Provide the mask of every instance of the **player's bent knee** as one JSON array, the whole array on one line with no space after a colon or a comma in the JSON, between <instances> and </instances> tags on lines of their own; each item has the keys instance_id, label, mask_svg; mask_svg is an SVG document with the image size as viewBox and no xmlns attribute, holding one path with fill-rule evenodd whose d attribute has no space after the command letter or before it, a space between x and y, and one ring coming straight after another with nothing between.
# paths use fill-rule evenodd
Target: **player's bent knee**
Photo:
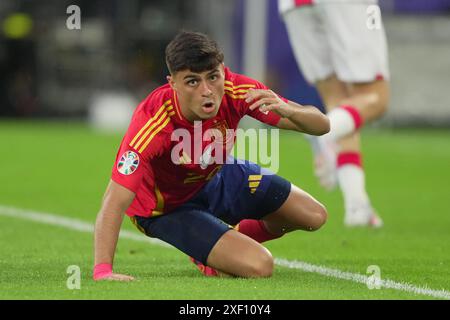
<instances>
[{"instance_id":1,"label":"player's bent knee","mask_svg":"<svg viewBox=\"0 0 450 320\"><path fill-rule=\"evenodd\" d=\"M326 209L323 205L319 203L316 208L313 214L314 218L312 223L311 223L309 231L315 231L319 229L326 223L328 216L327 210Z\"/></svg>"},{"instance_id":2,"label":"player's bent knee","mask_svg":"<svg viewBox=\"0 0 450 320\"><path fill-rule=\"evenodd\" d=\"M238 276L246 278L258 278L269 277L273 274L274 262L273 258L271 254L265 247L261 247L262 250L257 250L252 252L248 252L247 256L240 261L239 271Z\"/></svg>"},{"instance_id":3,"label":"player's bent knee","mask_svg":"<svg viewBox=\"0 0 450 320\"><path fill-rule=\"evenodd\" d=\"M254 261L248 266L248 272L247 276L252 278L256 278L271 277L273 273L274 265L274 261L272 255L267 250L267 253L261 255Z\"/></svg>"}]
</instances>

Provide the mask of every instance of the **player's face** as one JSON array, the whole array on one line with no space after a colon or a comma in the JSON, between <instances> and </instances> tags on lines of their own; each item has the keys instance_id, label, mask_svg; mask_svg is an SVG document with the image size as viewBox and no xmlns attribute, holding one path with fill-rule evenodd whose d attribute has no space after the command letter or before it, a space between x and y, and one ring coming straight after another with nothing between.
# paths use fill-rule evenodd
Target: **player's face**
<instances>
[{"instance_id":1,"label":"player's face","mask_svg":"<svg viewBox=\"0 0 450 320\"><path fill-rule=\"evenodd\" d=\"M224 93L224 68L222 64L215 69L197 73L187 70L180 71L172 76L168 76L168 80L174 90L176 91L182 113L190 121L210 119L217 115Z\"/></svg>"}]
</instances>

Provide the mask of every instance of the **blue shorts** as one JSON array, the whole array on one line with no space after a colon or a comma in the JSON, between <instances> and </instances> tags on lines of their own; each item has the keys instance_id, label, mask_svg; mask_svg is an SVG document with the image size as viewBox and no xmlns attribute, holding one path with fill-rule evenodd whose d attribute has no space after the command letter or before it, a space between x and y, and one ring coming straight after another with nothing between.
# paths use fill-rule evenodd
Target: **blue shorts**
<instances>
[{"instance_id":1,"label":"blue shorts","mask_svg":"<svg viewBox=\"0 0 450 320\"><path fill-rule=\"evenodd\" d=\"M147 236L158 238L174 246L188 255L205 264L209 254L213 247L222 235L243 219L261 219L265 216L275 211L286 201L291 189L290 182L249 161L245 161L245 163L225 164L219 172L190 200L172 211L161 216L147 218L138 216L131 217L133 221Z\"/></svg>"}]
</instances>

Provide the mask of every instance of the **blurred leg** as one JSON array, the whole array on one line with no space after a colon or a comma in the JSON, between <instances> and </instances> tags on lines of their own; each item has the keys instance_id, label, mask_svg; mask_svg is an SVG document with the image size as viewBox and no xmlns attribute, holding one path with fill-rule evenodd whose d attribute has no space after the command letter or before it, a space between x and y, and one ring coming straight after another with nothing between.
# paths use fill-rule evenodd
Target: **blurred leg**
<instances>
[{"instance_id":1,"label":"blurred leg","mask_svg":"<svg viewBox=\"0 0 450 320\"><path fill-rule=\"evenodd\" d=\"M371 205L369 197L366 191L365 180L365 175L362 164L361 143L360 136L357 130L336 140L337 146L337 157L336 161L337 173L337 180L343 195L345 207L345 224L349 226L360 225L371 225L377 227L382 226L382 221L376 214ZM370 121L382 115L386 109L388 97L388 86L385 81L379 80L369 83L347 85L336 79L328 80L334 84L324 83L318 83L317 87L323 99L327 105L327 110L332 110L339 106L345 105L349 105L357 109L361 117L363 122ZM340 100L333 96L343 97L336 88L346 89L347 96ZM323 138L322 144L330 143L329 139ZM332 122L332 126L340 123Z\"/></svg>"},{"instance_id":2,"label":"blurred leg","mask_svg":"<svg viewBox=\"0 0 450 320\"><path fill-rule=\"evenodd\" d=\"M314 157L314 170L321 186L327 190L331 190L335 188L337 184L336 163L338 150L350 150L359 151L359 137L357 133L354 133L343 138L336 142L316 137L310 136L309 140L312 146ZM329 112L340 105L340 102L349 97L347 85L341 81L333 74L325 79L316 82L316 87L325 105L327 112Z\"/></svg>"},{"instance_id":3,"label":"blurred leg","mask_svg":"<svg viewBox=\"0 0 450 320\"><path fill-rule=\"evenodd\" d=\"M316 83L316 87L325 105L327 112L329 112L341 105L351 102L352 100L351 93L352 95L351 87L337 78L336 75L333 75L324 80L321 80ZM359 132L355 132L342 138L337 141L339 151L349 151L360 152L360 141ZM362 100L360 97L358 100ZM363 106L366 108L366 105Z\"/></svg>"},{"instance_id":4,"label":"blurred leg","mask_svg":"<svg viewBox=\"0 0 450 320\"><path fill-rule=\"evenodd\" d=\"M389 86L387 81L383 80L376 80L376 81L365 83L353 83L348 86L349 90L349 97L341 101L339 105L346 105L346 104L354 106L360 113L365 123L370 122L379 118L386 112L389 98Z\"/></svg>"},{"instance_id":5,"label":"blurred leg","mask_svg":"<svg viewBox=\"0 0 450 320\"><path fill-rule=\"evenodd\" d=\"M369 197L366 190L365 173L362 160L361 145L359 134L352 133L339 140L341 148L337 160L337 171L339 184L344 198L345 212L345 217L344 221L347 226L352 226L367 225L375 227L382 227L382 221L378 216L373 208ZM364 122L369 122L380 117L386 111L389 94L389 90L387 82L383 80L379 80L369 83L351 84L349 87L350 97L343 100L340 105L349 104L357 108Z\"/></svg>"},{"instance_id":6,"label":"blurred leg","mask_svg":"<svg viewBox=\"0 0 450 320\"><path fill-rule=\"evenodd\" d=\"M346 84L338 79L334 73L325 79L317 81L315 85L323 101L328 112L332 110L334 107L339 106L340 102L345 99L349 97L349 92Z\"/></svg>"}]
</instances>

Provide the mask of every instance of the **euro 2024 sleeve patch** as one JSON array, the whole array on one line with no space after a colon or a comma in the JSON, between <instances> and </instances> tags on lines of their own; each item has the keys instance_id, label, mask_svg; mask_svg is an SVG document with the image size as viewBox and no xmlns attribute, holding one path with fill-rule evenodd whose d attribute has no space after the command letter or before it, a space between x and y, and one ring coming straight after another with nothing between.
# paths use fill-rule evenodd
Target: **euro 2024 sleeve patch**
<instances>
[{"instance_id":1,"label":"euro 2024 sleeve patch","mask_svg":"<svg viewBox=\"0 0 450 320\"><path fill-rule=\"evenodd\" d=\"M120 159L117 164L117 169L121 174L125 175L129 175L135 172L139 165L140 160L139 159L139 155L132 151L126 151L120 158Z\"/></svg>"}]
</instances>

